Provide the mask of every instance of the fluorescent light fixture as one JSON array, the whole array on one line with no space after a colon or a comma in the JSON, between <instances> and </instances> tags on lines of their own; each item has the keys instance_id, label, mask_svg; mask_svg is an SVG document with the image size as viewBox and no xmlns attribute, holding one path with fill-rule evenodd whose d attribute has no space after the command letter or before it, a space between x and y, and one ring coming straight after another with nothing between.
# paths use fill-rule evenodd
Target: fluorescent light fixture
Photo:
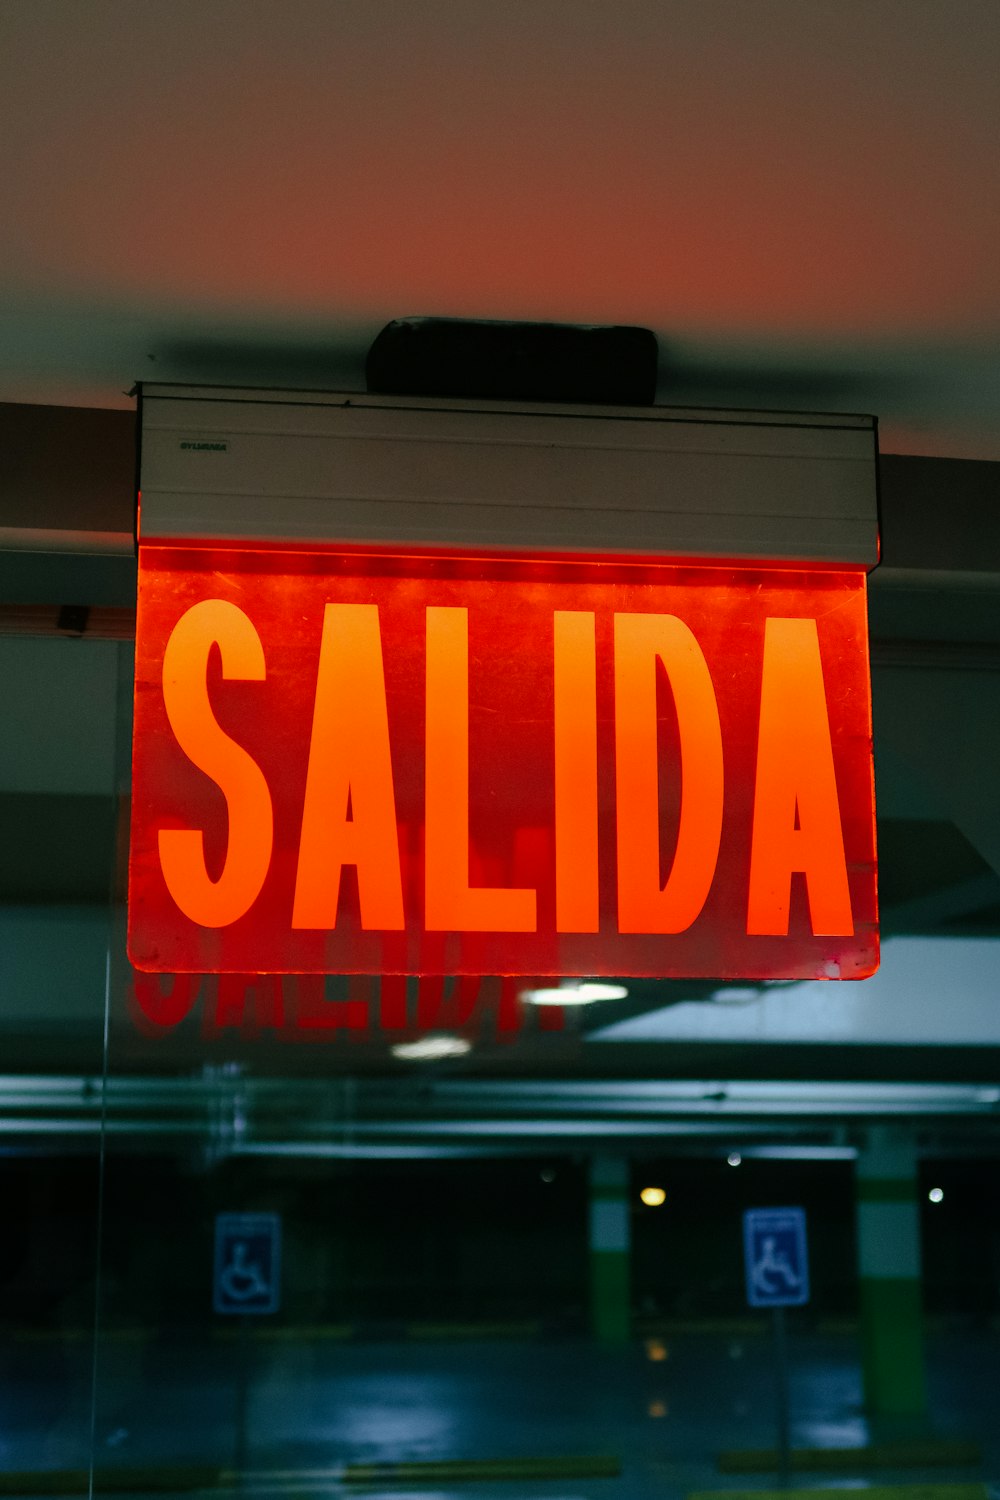
<instances>
[{"instance_id":1,"label":"fluorescent light fixture","mask_svg":"<svg viewBox=\"0 0 1000 1500\"><path fill-rule=\"evenodd\" d=\"M582 1006L599 1002L626 998L628 994L627 986L619 984L591 981L563 983L559 986L528 989L521 992L521 1000L534 1005L549 1005Z\"/></svg>"},{"instance_id":2,"label":"fluorescent light fixture","mask_svg":"<svg viewBox=\"0 0 1000 1500\"><path fill-rule=\"evenodd\" d=\"M434 1034L409 1042L394 1044L391 1049L392 1055L404 1061L429 1061L464 1055L471 1051L471 1043L463 1038L442 1034Z\"/></svg>"},{"instance_id":3,"label":"fluorescent light fixture","mask_svg":"<svg viewBox=\"0 0 1000 1500\"><path fill-rule=\"evenodd\" d=\"M800 1145L789 1142L777 1144L762 1144L744 1147L742 1154L743 1159L813 1161L854 1161L858 1157L857 1149L853 1147L818 1144Z\"/></svg>"}]
</instances>

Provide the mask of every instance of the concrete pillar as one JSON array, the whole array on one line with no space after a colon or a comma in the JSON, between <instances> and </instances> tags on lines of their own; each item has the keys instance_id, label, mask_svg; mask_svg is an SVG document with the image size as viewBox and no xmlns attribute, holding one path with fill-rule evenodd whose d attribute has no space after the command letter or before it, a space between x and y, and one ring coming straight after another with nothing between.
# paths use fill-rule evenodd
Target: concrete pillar
<instances>
[{"instance_id":1,"label":"concrete pillar","mask_svg":"<svg viewBox=\"0 0 1000 1500\"><path fill-rule=\"evenodd\" d=\"M594 1337L603 1342L622 1342L629 1338L631 1331L630 1300L630 1244L629 1163L625 1157L601 1154L593 1157L590 1164L589 1238L591 1327Z\"/></svg>"},{"instance_id":2,"label":"concrete pillar","mask_svg":"<svg viewBox=\"0 0 1000 1500\"><path fill-rule=\"evenodd\" d=\"M858 1157L856 1171L858 1256L862 1347L866 1406L872 1415L917 1416L926 1411L919 1211L917 1195L917 1157L912 1133L905 1127L883 1126L871 1128Z\"/></svg>"}]
</instances>

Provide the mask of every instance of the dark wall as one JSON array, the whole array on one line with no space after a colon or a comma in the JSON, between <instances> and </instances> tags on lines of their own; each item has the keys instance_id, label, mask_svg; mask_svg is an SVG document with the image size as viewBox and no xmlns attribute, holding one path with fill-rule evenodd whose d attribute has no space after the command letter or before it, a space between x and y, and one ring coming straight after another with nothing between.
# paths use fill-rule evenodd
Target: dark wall
<instances>
[{"instance_id":1,"label":"dark wall","mask_svg":"<svg viewBox=\"0 0 1000 1500\"><path fill-rule=\"evenodd\" d=\"M107 1159L102 1266L102 1322L159 1328L210 1321L214 1215L225 1211L278 1211L284 1226L283 1306L277 1321L291 1325L349 1324L360 1330L398 1332L402 1324L528 1320L551 1332L584 1331L588 1305L586 1164L566 1158L501 1161L305 1161L234 1158L212 1167L195 1158L115 1156ZM632 1300L638 1326L661 1319L710 1320L744 1315L740 1214L748 1206L803 1205L808 1215L813 1300L806 1319L852 1317L857 1311L852 1164L846 1162L811 1163L647 1158L632 1172ZM0 1314L8 1327L86 1329L92 1320L97 1166L94 1157L10 1159L2 1164L6 1230L0 1240ZM926 1308L931 1313L986 1319L1000 1311L1000 1198L997 1162L970 1161L924 1164L921 1183ZM645 1208L638 1195L647 1184L664 1188L667 1201L659 1208ZM932 1185L945 1190L940 1205L926 1198Z\"/></svg>"},{"instance_id":2,"label":"dark wall","mask_svg":"<svg viewBox=\"0 0 1000 1500\"><path fill-rule=\"evenodd\" d=\"M797 1162L748 1159L733 1167L722 1157L713 1160L653 1159L633 1168L633 1304L641 1317L704 1318L731 1317L746 1313L742 1253L742 1215L745 1208L799 1206L806 1209L813 1315L846 1316L856 1311L857 1295L853 1174L852 1162ZM663 1187L667 1198L661 1207L646 1208L638 1196L645 1185Z\"/></svg>"}]
</instances>

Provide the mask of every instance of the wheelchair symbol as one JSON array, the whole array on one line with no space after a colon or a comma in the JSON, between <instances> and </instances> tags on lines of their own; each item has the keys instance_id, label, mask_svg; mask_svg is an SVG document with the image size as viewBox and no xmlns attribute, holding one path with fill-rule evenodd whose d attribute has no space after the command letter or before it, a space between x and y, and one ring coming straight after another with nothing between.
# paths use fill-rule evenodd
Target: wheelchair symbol
<instances>
[{"instance_id":1,"label":"wheelchair symbol","mask_svg":"<svg viewBox=\"0 0 1000 1500\"><path fill-rule=\"evenodd\" d=\"M280 1265L281 1223L278 1214L219 1214L216 1219L213 1303L215 1312L223 1314L268 1314L277 1311L280 1297Z\"/></svg>"},{"instance_id":2,"label":"wheelchair symbol","mask_svg":"<svg viewBox=\"0 0 1000 1500\"><path fill-rule=\"evenodd\" d=\"M270 1297L270 1286L263 1276L257 1262L247 1262L247 1245L240 1240L233 1244L233 1259L221 1272L219 1285L223 1296L234 1302L242 1302L258 1298Z\"/></svg>"},{"instance_id":3,"label":"wheelchair symbol","mask_svg":"<svg viewBox=\"0 0 1000 1500\"><path fill-rule=\"evenodd\" d=\"M774 1236L765 1236L761 1243L761 1254L752 1267L752 1277L755 1288L765 1296L770 1297L786 1291L793 1292L798 1291L801 1286L801 1279L793 1270L786 1255L777 1248L777 1242Z\"/></svg>"}]
</instances>

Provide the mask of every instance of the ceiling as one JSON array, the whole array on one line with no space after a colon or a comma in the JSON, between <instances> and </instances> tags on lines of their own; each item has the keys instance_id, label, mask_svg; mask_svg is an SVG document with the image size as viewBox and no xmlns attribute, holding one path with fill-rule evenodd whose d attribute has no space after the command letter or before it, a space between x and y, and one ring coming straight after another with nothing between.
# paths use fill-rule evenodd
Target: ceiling
<instances>
[{"instance_id":1,"label":"ceiling","mask_svg":"<svg viewBox=\"0 0 1000 1500\"><path fill-rule=\"evenodd\" d=\"M657 331L663 348L661 401L868 410L881 416L884 451L1000 460L1000 193L998 185L1000 6L985 0L755 0L751 6L724 0L511 0L500 7L485 0L173 0L163 7L126 0L8 0L0 23L0 401L122 406L137 378L349 387L361 384L363 351L392 316L426 314L641 323Z\"/></svg>"}]
</instances>

